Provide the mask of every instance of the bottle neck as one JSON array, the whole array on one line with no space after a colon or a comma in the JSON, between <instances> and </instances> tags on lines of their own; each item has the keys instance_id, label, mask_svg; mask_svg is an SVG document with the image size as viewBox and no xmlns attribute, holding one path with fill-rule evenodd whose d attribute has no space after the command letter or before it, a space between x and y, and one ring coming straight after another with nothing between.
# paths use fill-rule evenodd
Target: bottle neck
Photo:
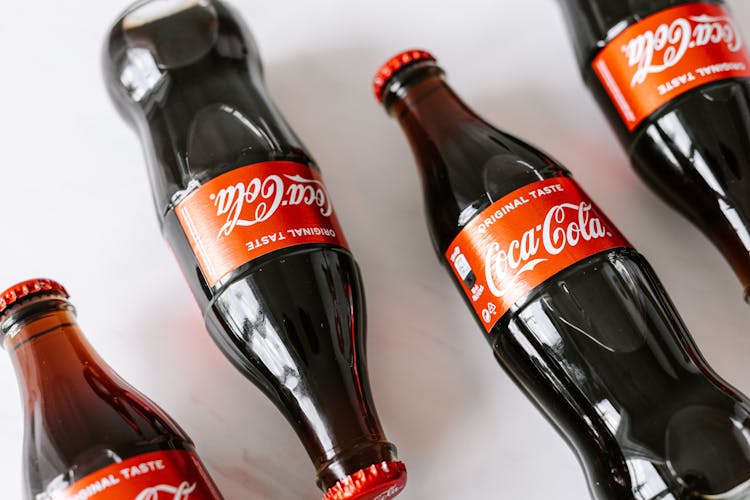
<instances>
[{"instance_id":1,"label":"bottle neck","mask_svg":"<svg viewBox=\"0 0 750 500\"><path fill-rule=\"evenodd\" d=\"M45 398L45 394L51 391L58 395L62 391L75 392L77 387L89 385L86 379L87 368L96 367L98 371L109 371L108 367L93 349L84 337L77 323L75 309L67 300L61 297L43 297L15 306L10 313L0 321L0 330L3 335L3 346L8 352L15 369L25 408L30 409L36 400Z\"/></svg>"},{"instance_id":2,"label":"bottle neck","mask_svg":"<svg viewBox=\"0 0 750 500\"><path fill-rule=\"evenodd\" d=\"M428 221L434 246L441 256L450 243L471 218L510 192L542 179L564 175L563 169L551 158L520 140L499 130L474 113L456 94L445 81L442 70L432 61L420 61L399 71L389 82L385 90L383 102L388 113L398 120L409 141L421 175L426 202Z\"/></svg>"},{"instance_id":3,"label":"bottle neck","mask_svg":"<svg viewBox=\"0 0 750 500\"><path fill-rule=\"evenodd\" d=\"M397 75L389 85L383 100L386 111L400 123L413 145L415 140L426 140L435 143L444 135L454 134L467 122L483 122L480 118L464 103L446 82L442 69L433 62L429 61L423 63L419 63Z\"/></svg>"}]
</instances>

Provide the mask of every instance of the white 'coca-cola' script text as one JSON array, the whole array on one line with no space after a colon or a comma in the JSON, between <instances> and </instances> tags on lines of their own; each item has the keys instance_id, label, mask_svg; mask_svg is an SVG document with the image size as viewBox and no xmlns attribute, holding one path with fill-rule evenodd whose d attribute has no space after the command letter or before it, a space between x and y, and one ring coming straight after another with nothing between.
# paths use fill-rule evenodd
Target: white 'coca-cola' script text
<instances>
[{"instance_id":1,"label":"white 'coca-cola' script text","mask_svg":"<svg viewBox=\"0 0 750 500\"><path fill-rule=\"evenodd\" d=\"M191 484L185 481L176 487L168 485L161 485L150 487L142 491L134 500L188 500L190 494L194 492L197 486L195 483ZM160 493L164 493L166 494L160 497Z\"/></svg>"},{"instance_id":2,"label":"white 'coca-cola' script text","mask_svg":"<svg viewBox=\"0 0 750 500\"><path fill-rule=\"evenodd\" d=\"M650 30L638 35L625 44L622 48L630 67L636 67L636 71L631 81L631 87L644 83L649 74L659 73L678 64L689 50L706 46L712 44L726 44L728 51L735 53L742 49L743 41L731 18L724 16L719 17L703 15L686 18L676 18L671 24L665 23L654 30Z\"/></svg>"},{"instance_id":3,"label":"white 'coca-cola' script text","mask_svg":"<svg viewBox=\"0 0 750 500\"><path fill-rule=\"evenodd\" d=\"M529 229L518 239L511 241L507 248L502 248L499 242L495 241L489 247L485 256L485 271L489 290L497 297L503 297L514 285L517 280L523 273L531 271L541 264L549 260L548 256L558 255L567 248L576 246L582 242L594 240L608 236L607 230L602 221L592 213L592 203L582 202L579 204L565 203L552 207L545 216L543 223ZM540 252L546 252L546 256Z\"/></svg>"},{"instance_id":4,"label":"white 'coca-cola' script text","mask_svg":"<svg viewBox=\"0 0 750 500\"><path fill-rule=\"evenodd\" d=\"M256 177L245 183L240 182L226 187L210 195L210 199L214 202L217 217L226 216L226 221L220 229L217 235L217 239L230 235L237 226L251 226L265 221L272 217L280 207L305 205L318 208L324 217L331 215L332 207L325 189L321 181L303 177L299 175L270 175L262 179Z\"/></svg>"}]
</instances>

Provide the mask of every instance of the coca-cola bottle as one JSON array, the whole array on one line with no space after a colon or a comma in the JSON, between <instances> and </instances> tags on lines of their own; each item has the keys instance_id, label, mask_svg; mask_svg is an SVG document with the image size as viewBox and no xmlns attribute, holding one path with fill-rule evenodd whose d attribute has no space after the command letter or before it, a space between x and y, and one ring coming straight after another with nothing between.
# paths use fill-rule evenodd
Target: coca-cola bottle
<instances>
[{"instance_id":1,"label":"coca-cola bottle","mask_svg":"<svg viewBox=\"0 0 750 500\"><path fill-rule=\"evenodd\" d=\"M298 434L315 466L319 485L328 492L326 498L389 498L398 494L407 479L404 465L396 460L396 448L385 437L370 393L365 346L365 301L359 268L347 246L316 164L268 97L257 47L239 15L218 0L183 2L154 0L136 3L118 19L107 38L104 53L104 70L108 89L121 114L138 133L145 150L158 217L164 233L203 312L208 331L226 356L278 406Z\"/></svg>"},{"instance_id":2,"label":"coca-cola bottle","mask_svg":"<svg viewBox=\"0 0 750 500\"><path fill-rule=\"evenodd\" d=\"M560 0L583 76L627 152L636 171L661 197L687 217L709 237L730 263L745 289L746 299L750 293L750 79L750 57L737 25L721 0L699 2L682 0Z\"/></svg>"},{"instance_id":3,"label":"coca-cola bottle","mask_svg":"<svg viewBox=\"0 0 750 500\"><path fill-rule=\"evenodd\" d=\"M34 279L19 284L0 294L0 331L3 346L10 356L18 378L25 416L23 458L24 474L23 489L26 500L103 500L171 498L197 500L218 500L222 498L195 452L194 444L181 428L162 410L122 379L103 361L86 340L76 321L76 313L64 288L56 282L45 279Z\"/></svg>"},{"instance_id":4,"label":"coca-cola bottle","mask_svg":"<svg viewBox=\"0 0 750 500\"><path fill-rule=\"evenodd\" d=\"M499 363L573 448L583 466L591 495L597 499L689 499L700 498L745 499L750 495L750 407L746 398L722 381L703 359L650 266L555 160L520 140L494 128L469 109L447 85L440 67L429 53L415 49L393 57L375 77L375 93L390 115L398 120L411 145L423 182L429 229L435 249L476 316Z\"/></svg>"}]
</instances>

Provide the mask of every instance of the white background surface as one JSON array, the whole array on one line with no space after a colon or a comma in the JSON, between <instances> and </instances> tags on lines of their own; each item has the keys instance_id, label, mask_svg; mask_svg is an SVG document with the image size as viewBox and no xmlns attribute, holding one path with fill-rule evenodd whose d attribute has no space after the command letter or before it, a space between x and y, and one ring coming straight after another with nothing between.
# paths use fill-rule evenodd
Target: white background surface
<instances>
[{"instance_id":1,"label":"white background surface","mask_svg":"<svg viewBox=\"0 0 750 500\"><path fill-rule=\"evenodd\" d=\"M652 195L630 170L625 156L580 80L558 8L552 0L379 1L317 0L313 2L234 0L259 41L271 94L320 164L349 241L363 269L368 296L370 373L381 420L411 472L403 500L458 499L582 500L588 497L580 468L568 448L501 371L475 322L438 262L427 237L416 170L402 132L372 99L369 81L381 63L396 52L416 45L432 51L440 60L454 88L488 120L541 146L569 167L592 196L654 265L711 365L742 391L750 394L750 311L727 264L702 236ZM201 316L158 230L139 142L116 114L104 91L99 66L101 44L107 28L127 3L119 0L4 1L0 24L0 125L1 289L28 277L46 276L60 280L71 292L87 337L120 374L156 401L187 429L228 500L310 500L322 497L314 485L314 471L290 427L269 402L225 361L205 332ZM22 414L11 364L0 359L0 480L3 500L20 498ZM750 34L750 3L730 1L743 32Z\"/></svg>"}]
</instances>

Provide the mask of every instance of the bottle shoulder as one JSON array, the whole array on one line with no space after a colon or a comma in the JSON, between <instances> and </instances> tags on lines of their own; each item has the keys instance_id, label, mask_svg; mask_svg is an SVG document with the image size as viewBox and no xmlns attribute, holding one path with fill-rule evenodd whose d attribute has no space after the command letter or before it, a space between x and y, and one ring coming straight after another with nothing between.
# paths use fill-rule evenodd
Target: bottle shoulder
<instances>
[{"instance_id":1,"label":"bottle shoulder","mask_svg":"<svg viewBox=\"0 0 750 500\"><path fill-rule=\"evenodd\" d=\"M59 330L38 335L14 351L14 363L17 367L26 416L26 448L48 466L60 463L75 464L78 457L102 446L127 447L135 444L163 440L190 442L188 436L163 410L114 372L90 347L83 338L70 331Z\"/></svg>"},{"instance_id":2,"label":"bottle shoulder","mask_svg":"<svg viewBox=\"0 0 750 500\"><path fill-rule=\"evenodd\" d=\"M423 180L429 223L436 248L441 255L462 230L484 211L514 191L542 180L569 176L569 172L545 154L511 136L502 133L502 143L496 141L484 148L468 148L447 158L444 166L436 165L431 170L423 169Z\"/></svg>"},{"instance_id":3,"label":"bottle shoulder","mask_svg":"<svg viewBox=\"0 0 750 500\"><path fill-rule=\"evenodd\" d=\"M49 455L35 450L24 453L27 462L25 466L26 476L26 489L30 498L47 500L62 492L74 484L103 469L143 455L161 452L177 451L195 453L195 448L192 442L168 437L164 437L133 443L106 443L85 449L72 460L60 461Z\"/></svg>"},{"instance_id":4,"label":"bottle shoulder","mask_svg":"<svg viewBox=\"0 0 750 500\"><path fill-rule=\"evenodd\" d=\"M159 406L108 368L87 363L76 370L53 371L36 381L29 396L29 412L36 426L43 424L47 435L42 439L84 449L99 442L100 438L123 443L167 437L188 440L184 432Z\"/></svg>"},{"instance_id":5,"label":"bottle shoulder","mask_svg":"<svg viewBox=\"0 0 750 500\"><path fill-rule=\"evenodd\" d=\"M170 449L193 451L193 443L181 428L158 406L115 374L94 365L87 365L74 376L69 373L50 373L46 380L41 380L27 405L24 445L25 470L29 488L36 494L61 489L104 467L141 454Z\"/></svg>"}]
</instances>

